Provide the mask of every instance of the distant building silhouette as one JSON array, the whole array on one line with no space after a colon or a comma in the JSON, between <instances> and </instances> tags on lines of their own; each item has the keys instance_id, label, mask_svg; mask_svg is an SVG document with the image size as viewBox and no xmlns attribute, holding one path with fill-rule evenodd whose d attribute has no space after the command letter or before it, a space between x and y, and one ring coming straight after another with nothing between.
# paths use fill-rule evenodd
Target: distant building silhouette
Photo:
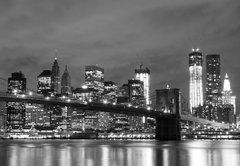
<instances>
[{"instance_id":1,"label":"distant building silhouette","mask_svg":"<svg viewBox=\"0 0 240 166\"><path fill-rule=\"evenodd\" d=\"M71 92L71 78L67 68L67 66L65 66L65 69L61 79L61 93L63 94L67 94L68 96Z\"/></svg>"},{"instance_id":2,"label":"distant building silhouette","mask_svg":"<svg viewBox=\"0 0 240 166\"><path fill-rule=\"evenodd\" d=\"M55 58L52 68L51 75L51 85L54 92L54 94L55 94L59 93L60 85L60 71L59 66L57 60L57 58Z\"/></svg>"}]
</instances>

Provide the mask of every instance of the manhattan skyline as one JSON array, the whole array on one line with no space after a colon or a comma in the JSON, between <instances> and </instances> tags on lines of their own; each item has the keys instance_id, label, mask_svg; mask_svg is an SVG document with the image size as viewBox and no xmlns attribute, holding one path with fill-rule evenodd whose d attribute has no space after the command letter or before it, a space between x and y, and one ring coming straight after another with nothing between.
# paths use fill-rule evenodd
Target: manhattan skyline
<instances>
[{"instance_id":1,"label":"manhattan skyline","mask_svg":"<svg viewBox=\"0 0 240 166\"><path fill-rule=\"evenodd\" d=\"M203 82L205 87L206 54L221 54L222 78L224 78L224 74L228 72L230 78L233 94L238 97L240 93L240 89L238 73L239 68L237 55L240 51L238 46L239 40L239 25L238 21L240 2L214 1L209 2L202 0L197 2L193 2L186 0L182 2L172 1L173 2L164 1L160 2L150 1L132 1L127 3L107 1L100 2L92 1L73 1L69 2L63 1L42 1L40 2L26 1L20 3L16 1L0 2L1 13L0 20L1 25L0 32L1 36L0 41L0 64L1 68L0 73L1 77L8 78L12 72L21 70L27 78L27 86L32 89L36 89L37 81L37 77L43 70L50 69L55 56L57 56L60 68L61 76L64 70L64 66L67 65L72 79L72 85L79 88L84 82L84 67L88 65L93 65L97 64L105 69L105 80L109 80L114 81L120 85L134 77L134 69L138 68L141 63L151 70L151 87L152 91L158 88L165 88L167 83L174 88L180 88L184 96L188 97L189 76L188 67L188 56L192 48L199 48L204 55L203 70L204 75Z\"/></svg>"}]
</instances>

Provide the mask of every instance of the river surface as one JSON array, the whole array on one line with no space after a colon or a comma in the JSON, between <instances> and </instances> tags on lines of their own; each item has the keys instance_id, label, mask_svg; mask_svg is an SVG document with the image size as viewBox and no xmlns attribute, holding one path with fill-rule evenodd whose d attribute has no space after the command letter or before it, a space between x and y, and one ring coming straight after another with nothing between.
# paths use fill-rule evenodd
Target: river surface
<instances>
[{"instance_id":1,"label":"river surface","mask_svg":"<svg viewBox=\"0 0 240 166\"><path fill-rule=\"evenodd\" d=\"M180 142L172 141L163 142L151 140L0 140L0 166L240 166L240 141L178 141Z\"/></svg>"}]
</instances>

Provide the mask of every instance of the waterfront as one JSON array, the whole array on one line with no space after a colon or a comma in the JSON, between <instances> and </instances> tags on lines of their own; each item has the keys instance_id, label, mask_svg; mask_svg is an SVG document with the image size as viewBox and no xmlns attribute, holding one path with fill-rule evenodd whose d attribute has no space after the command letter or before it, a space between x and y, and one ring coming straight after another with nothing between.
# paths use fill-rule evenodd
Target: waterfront
<instances>
[{"instance_id":1,"label":"waterfront","mask_svg":"<svg viewBox=\"0 0 240 166\"><path fill-rule=\"evenodd\" d=\"M163 142L152 140L0 140L0 156L1 166L54 166L58 165L67 166L73 166L77 165L88 166L92 166L96 165L101 166L161 166L159 165L168 166L223 166L227 165L236 166L240 166L240 141L185 141L171 141Z\"/></svg>"}]
</instances>

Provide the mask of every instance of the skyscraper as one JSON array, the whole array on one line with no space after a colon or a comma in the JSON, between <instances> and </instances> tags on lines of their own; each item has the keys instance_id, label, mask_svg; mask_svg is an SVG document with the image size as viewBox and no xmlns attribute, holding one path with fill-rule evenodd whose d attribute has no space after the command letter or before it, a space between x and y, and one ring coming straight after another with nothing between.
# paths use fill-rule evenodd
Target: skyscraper
<instances>
[{"instance_id":1,"label":"skyscraper","mask_svg":"<svg viewBox=\"0 0 240 166\"><path fill-rule=\"evenodd\" d=\"M45 96L50 96L53 92L54 91L52 86L51 75L52 75L50 70L44 70L37 78L38 83L37 86L37 93L39 94L43 94Z\"/></svg>"},{"instance_id":2,"label":"skyscraper","mask_svg":"<svg viewBox=\"0 0 240 166\"><path fill-rule=\"evenodd\" d=\"M25 125L25 112L26 114L25 104L20 102L7 102L7 125L13 127L17 127L17 128ZM26 92L26 79L23 73L21 72L14 72L16 73L12 73L12 76L8 78L8 93L15 94L25 94Z\"/></svg>"},{"instance_id":3,"label":"skyscraper","mask_svg":"<svg viewBox=\"0 0 240 166\"><path fill-rule=\"evenodd\" d=\"M150 103L150 96L149 98L150 92L150 70L147 68L144 69L142 65L141 64L139 69L135 69L135 79L138 80L142 81L143 83L144 91L144 95L146 103L146 105L149 105Z\"/></svg>"},{"instance_id":4,"label":"skyscraper","mask_svg":"<svg viewBox=\"0 0 240 166\"><path fill-rule=\"evenodd\" d=\"M70 94L71 92L71 78L67 68L67 66L65 66L65 70L62 76L61 81L61 93L64 94Z\"/></svg>"},{"instance_id":5,"label":"skyscraper","mask_svg":"<svg viewBox=\"0 0 240 166\"><path fill-rule=\"evenodd\" d=\"M100 93L102 93L104 89L104 69L97 66L86 66L85 69L85 85L89 86L88 87L88 88L92 88L96 90Z\"/></svg>"},{"instance_id":6,"label":"skyscraper","mask_svg":"<svg viewBox=\"0 0 240 166\"><path fill-rule=\"evenodd\" d=\"M223 106L227 111L228 109L228 114L229 114L231 115L227 115L231 118L229 119L235 119L233 118L232 117L236 116L236 96L232 96L232 92L229 78L227 73L226 72L223 85L222 98L222 102ZM235 120L230 120L229 122L233 123L232 122L232 121L235 122ZM232 111L232 115L231 113Z\"/></svg>"},{"instance_id":7,"label":"skyscraper","mask_svg":"<svg viewBox=\"0 0 240 166\"><path fill-rule=\"evenodd\" d=\"M213 106L217 106L221 104L221 78L220 59L220 55L215 54L211 54L206 56L206 94L206 103Z\"/></svg>"},{"instance_id":8,"label":"skyscraper","mask_svg":"<svg viewBox=\"0 0 240 166\"><path fill-rule=\"evenodd\" d=\"M55 94L59 93L60 83L60 71L59 66L57 60L57 58L55 58L52 68L51 77L51 84L53 91L54 89L54 94Z\"/></svg>"},{"instance_id":9,"label":"skyscraper","mask_svg":"<svg viewBox=\"0 0 240 166\"><path fill-rule=\"evenodd\" d=\"M129 92L129 101L130 101L132 105L139 106L143 107L145 105L144 94L144 89L143 82L139 80L128 80Z\"/></svg>"},{"instance_id":10,"label":"skyscraper","mask_svg":"<svg viewBox=\"0 0 240 166\"><path fill-rule=\"evenodd\" d=\"M222 94L223 94L222 99L223 101L222 100L223 105L231 104L231 96L232 92L231 90L230 81L227 73L226 72L223 86L223 90Z\"/></svg>"},{"instance_id":11,"label":"skyscraper","mask_svg":"<svg viewBox=\"0 0 240 166\"><path fill-rule=\"evenodd\" d=\"M24 75L21 71L13 73L12 72L12 76L8 78L8 93L16 94L18 93L22 94L26 93L26 79Z\"/></svg>"},{"instance_id":12,"label":"skyscraper","mask_svg":"<svg viewBox=\"0 0 240 166\"><path fill-rule=\"evenodd\" d=\"M197 107L200 105L203 105L203 93L202 74L202 66L203 60L202 53L198 51L200 50L198 49L192 49L192 51L189 55L189 63L190 81L189 89L190 105L190 110L192 114L192 108Z\"/></svg>"}]
</instances>

